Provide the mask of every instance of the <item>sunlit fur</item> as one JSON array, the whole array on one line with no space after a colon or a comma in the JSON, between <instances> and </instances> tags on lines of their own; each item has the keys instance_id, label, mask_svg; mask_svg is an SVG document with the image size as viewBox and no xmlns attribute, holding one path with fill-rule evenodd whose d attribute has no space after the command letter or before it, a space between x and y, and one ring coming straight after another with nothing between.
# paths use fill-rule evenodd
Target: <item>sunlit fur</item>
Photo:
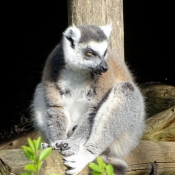
<instances>
[{"instance_id":1,"label":"sunlit fur","mask_svg":"<svg viewBox=\"0 0 175 175\"><path fill-rule=\"evenodd\" d=\"M114 166L116 174L125 174L127 167L127 163L122 159L127 155L137 146L143 134L145 123L145 110L144 99L138 87L135 83L133 77L124 61L117 52L110 50L109 44L112 25L111 24L104 26L96 26L90 25L76 26L72 25L63 32L63 36L59 44L53 50L48 57L43 71L42 80L36 88L33 101L33 120L35 126L48 141L43 144L43 148L49 145L55 149L59 149L64 158L64 164L70 168L66 172L67 174L76 175L90 162L100 155L106 163L110 163Z\"/></svg>"}]
</instances>

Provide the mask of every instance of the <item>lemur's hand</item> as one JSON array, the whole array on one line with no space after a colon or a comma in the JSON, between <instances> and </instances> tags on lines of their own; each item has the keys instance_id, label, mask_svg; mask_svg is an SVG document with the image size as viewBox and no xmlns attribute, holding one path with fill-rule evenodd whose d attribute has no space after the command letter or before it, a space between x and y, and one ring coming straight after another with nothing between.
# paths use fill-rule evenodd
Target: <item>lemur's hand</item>
<instances>
[{"instance_id":1,"label":"lemur's hand","mask_svg":"<svg viewBox=\"0 0 175 175\"><path fill-rule=\"evenodd\" d=\"M76 141L73 141L69 139L67 140L62 140L58 141L55 145L56 149L60 150L60 153L64 155L64 156L68 156L77 154L78 153L80 148L80 144L75 142Z\"/></svg>"},{"instance_id":2,"label":"lemur's hand","mask_svg":"<svg viewBox=\"0 0 175 175\"><path fill-rule=\"evenodd\" d=\"M66 174L71 175L76 175L87 165L97 157L94 155L90 152L89 152L83 148L80 148L79 152L76 155L66 156L63 158L64 162L64 166L65 165L69 168L66 170Z\"/></svg>"},{"instance_id":3,"label":"lemur's hand","mask_svg":"<svg viewBox=\"0 0 175 175\"><path fill-rule=\"evenodd\" d=\"M59 149L55 146L57 142L55 142L50 144L46 143L41 143L40 149L42 150L49 147L52 147L53 150L57 150Z\"/></svg>"}]
</instances>

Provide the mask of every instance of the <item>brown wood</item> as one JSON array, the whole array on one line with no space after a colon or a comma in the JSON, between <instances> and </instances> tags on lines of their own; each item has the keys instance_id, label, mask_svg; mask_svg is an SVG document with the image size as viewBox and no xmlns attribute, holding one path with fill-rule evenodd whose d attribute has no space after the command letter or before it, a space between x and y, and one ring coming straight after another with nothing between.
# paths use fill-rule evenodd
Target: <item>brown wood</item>
<instances>
[{"instance_id":1,"label":"brown wood","mask_svg":"<svg viewBox=\"0 0 175 175\"><path fill-rule=\"evenodd\" d=\"M159 142L148 141L144 141L142 140L137 148L138 149L133 150L125 159L129 166L128 167L127 175L149 175L152 170L152 164L155 160L157 163L157 174L155 175L175 175L175 142L165 142L157 141ZM12 172L15 173L21 172L24 168L24 165L30 163L30 162L24 155L22 151L22 149L7 149L9 150L4 150L0 151L0 156L2 160L12 168ZM54 150L51 155L47 158L45 164L44 162L43 168L42 175L47 175L54 172L60 174L64 174L64 172L66 168L63 164L62 157L57 150ZM85 175L89 174L89 170L87 165L83 171L78 174L81 175Z\"/></svg>"},{"instance_id":2,"label":"brown wood","mask_svg":"<svg viewBox=\"0 0 175 175\"><path fill-rule=\"evenodd\" d=\"M145 140L158 141L174 141L175 143L175 106L172 107L151 117L147 119L146 124L145 132L143 136L144 141Z\"/></svg>"},{"instance_id":3,"label":"brown wood","mask_svg":"<svg viewBox=\"0 0 175 175\"><path fill-rule=\"evenodd\" d=\"M151 117L158 113L159 113L172 107L173 106L175 106L175 86L158 83L157 83L149 82L151 83L146 83L141 85L141 89L143 94L145 97L146 104L147 108L147 117Z\"/></svg>"},{"instance_id":4,"label":"brown wood","mask_svg":"<svg viewBox=\"0 0 175 175\"><path fill-rule=\"evenodd\" d=\"M155 142L151 141L146 141L142 140L137 148L125 159L129 166L128 169L127 175L138 175L142 173L146 174L144 175L149 175L152 169L152 164L155 160L157 163L156 162L157 167L157 175L161 174L161 173L165 175L175 174L175 142L165 142L159 141Z\"/></svg>"},{"instance_id":5,"label":"brown wood","mask_svg":"<svg viewBox=\"0 0 175 175\"><path fill-rule=\"evenodd\" d=\"M108 24L112 22L112 26L113 28L111 36L111 48L117 50L119 50L118 51L122 58L124 58L124 46L123 17L123 0L68 0L68 21L69 25L75 24L76 25L89 24L100 25L104 25Z\"/></svg>"}]
</instances>

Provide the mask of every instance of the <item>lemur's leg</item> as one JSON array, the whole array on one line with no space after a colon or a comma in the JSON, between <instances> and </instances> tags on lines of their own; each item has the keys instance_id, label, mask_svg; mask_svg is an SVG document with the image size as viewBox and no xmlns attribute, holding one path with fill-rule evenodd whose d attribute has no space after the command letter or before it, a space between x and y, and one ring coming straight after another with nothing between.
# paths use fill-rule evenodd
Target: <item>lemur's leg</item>
<instances>
[{"instance_id":1,"label":"lemur's leg","mask_svg":"<svg viewBox=\"0 0 175 175\"><path fill-rule=\"evenodd\" d=\"M76 155L68 156L66 154L66 150L64 151L65 157L64 156L65 161L65 165L72 168L71 170L67 170L67 174L76 174L82 170L88 163L92 161L109 147L116 141L125 140L126 145L122 151L121 155L126 153L130 151L138 143L143 131L144 125L144 109L143 100L141 95L138 89L132 83L128 82L124 82L118 84L112 89L107 98L103 103L97 112L93 121L92 129L90 132L90 136L88 140L82 147ZM114 148L119 156L121 151L116 149L118 148ZM71 146L68 150L71 151ZM76 137L82 137L80 135ZM81 126L76 129L81 128ZM82 130L82 135L84 134Z\"/></svg>"}]
</instances>

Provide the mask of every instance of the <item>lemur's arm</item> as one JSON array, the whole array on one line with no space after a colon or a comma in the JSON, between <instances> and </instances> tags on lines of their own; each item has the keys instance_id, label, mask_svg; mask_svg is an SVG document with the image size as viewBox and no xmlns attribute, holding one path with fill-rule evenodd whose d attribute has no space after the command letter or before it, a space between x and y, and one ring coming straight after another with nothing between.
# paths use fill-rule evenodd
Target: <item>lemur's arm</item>
<instances>
[{"instance_id":1,"label":"lemur's arm","mask_svg":"<svg viewBox=\"0 0 175 175\"><path fill-rule=\"evenodd\" d=\"M144 111L143 99L137 87L131 82L120 82L113 87L110 92L107 98L103 103L98 111L96 115L95 121L94 121L90 137L86 143L83 148L87 151L94 155L95 157L102 153L105 149L109 147L112 143L120 137L120 142L122 138L128 140L127 144L130 144L129 139L134 140L135 135L139 136L135 141L137 142L142 134L143 129ZM134 133L137 132L138 134Z\"/></svg>"},{"instance_id":2,"label":"lemur's arm","mask_svg":"<svg viewBox=\"0 0 175 175\"><path fill-rule=\"evenodd\" d=\"M94 120L92 122L92 126L89 137L86 143L78 149L79 141L77 144L76 140L68 140L68 142L62 142L63 145L62 150L62 154L66 155L64 164L74 169L66 171L69 174L73 174L81 169L107 149L113 142L118 140L119 144L132 144L137 144L141 136L143 131L144 109L142 96L137 88L133 83L129 82L121 82L114 86L111 90L106 99L101 105L95 116ZM86 125L80 125L77 129L77 133L76 137L84 137L83 127L86 131ZM87 126L89 127L89 123ZM130 145L127 146L130 147Z\"/></svg>"},{"instance_id":3,"label":"lemur's arm","mask_svg":"<svg viewBox=\"0 0 175 175\"><path fill-rule=\"evenodd\" d=\"M64 110L60 100L58 96L58 90L55 88L57 87L51 86L49 84L49 87L45 87L45 92L47 108L46 111L47 123L50 140L48 140L52 143L55 142L59 140L63 140L67 138L67 126L69 121L64 112ZM57 96L57 98L54 97Z\"/></svg>"},{"instance_id":4,"label":"lemur's arm","mask_svg":"<svg viewBox=\"0 0 175 175\"><path fill-rule=\"evenodd\" d=\"M49 137L50 144L54 144L55 142L59 140L63 140L67 139L67 132L69 120L64 111L62 103L61 96L59 93L59 89L57 88L56 83L53 79L52 75L51 74L52 71L49 69L53 68L49 65L47 65L48 64L50 63L48 59L48 61L45 66L44 74L42 82L43 83L44 91L46 106L46 112L47 122Z\"/></svg>"}]
</instances>

